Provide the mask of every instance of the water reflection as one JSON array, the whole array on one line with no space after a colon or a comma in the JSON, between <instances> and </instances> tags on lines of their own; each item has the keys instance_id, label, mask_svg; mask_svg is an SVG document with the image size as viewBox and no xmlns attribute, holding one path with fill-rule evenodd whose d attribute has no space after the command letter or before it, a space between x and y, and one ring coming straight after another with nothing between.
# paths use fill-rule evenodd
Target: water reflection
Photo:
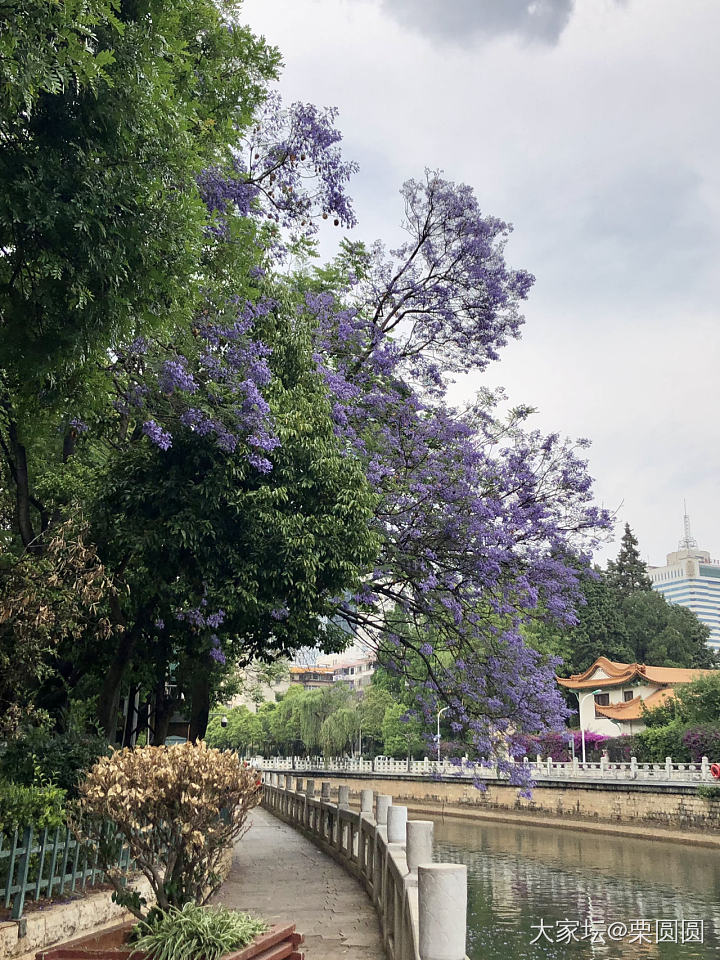
<instances>
[{"instance_id":1,"label":"water reflection","mask_svg":"<svg viewBox=\"0 0 720 960\"><path fill-rule=\"evenodd\" d=\"M720 955L720 855L711 849L629 838L477 821L436 824L436 859L468 864L468 954L471 960L583 958L659 958L663 960L703 960ZM691 924L703 921L702 934ZM703 942L692 942L702 935Z\"/></svg>"}]
</instances>

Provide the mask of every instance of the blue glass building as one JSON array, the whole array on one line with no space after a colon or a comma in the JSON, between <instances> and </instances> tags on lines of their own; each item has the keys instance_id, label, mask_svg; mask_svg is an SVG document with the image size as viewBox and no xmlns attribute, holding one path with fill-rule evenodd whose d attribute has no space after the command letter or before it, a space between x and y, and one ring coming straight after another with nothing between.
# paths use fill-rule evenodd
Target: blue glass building
<instances>
[{"instance_id":1,"label":"blue glass building","mask_svg":"<svg viewBox=\"0 0 720 960\"><path fill-rule=\"evenodd\" d=\"M709 646L720 651L720 564L712 561L709 552L698 549L697 542L691 535L689 519L686 512L684 519L684 537L680 540L678 550L666 556L666 566L656 567L648 566L648 572L654 589L661 593L668 601L688 607L710 628Z\"/></svg>"}]
</instances>

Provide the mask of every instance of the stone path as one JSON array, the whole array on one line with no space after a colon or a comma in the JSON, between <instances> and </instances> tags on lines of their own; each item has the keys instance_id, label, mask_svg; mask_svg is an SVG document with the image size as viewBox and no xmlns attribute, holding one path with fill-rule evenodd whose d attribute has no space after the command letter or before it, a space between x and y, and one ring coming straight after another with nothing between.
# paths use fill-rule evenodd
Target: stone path
<instances>
[{"instance_id":1,"label":"stone path","mask_svg":"<svg viewBox=\"0 0 720 960\"><path fill-rule=\"evenodd\" d=\"M304 948L307 960L384 960L385 956L375 910L361 885L339 865L300 834L261 808L257 808L251 813L252 827L236 846L230 875L212 901L262 916L270 921L295 922L297 931L305 935Z\"/></svg>"}]
</instances>

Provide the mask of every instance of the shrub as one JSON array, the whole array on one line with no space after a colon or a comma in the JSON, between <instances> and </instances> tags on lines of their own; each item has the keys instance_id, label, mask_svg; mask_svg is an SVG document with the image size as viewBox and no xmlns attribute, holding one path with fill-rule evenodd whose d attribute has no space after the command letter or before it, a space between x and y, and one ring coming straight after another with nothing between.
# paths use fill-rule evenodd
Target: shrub
<instances>
[{"instance_id":1,"label":"shrub","mask_svg":"<svg viewBox=\"0 0 720 960\"><path fill-rule=\"evenodd\" d=\"M236 754L208 748L205 743L184 743L171 746L149 746L119 751L98 761L80 785L78 811L75 824L78 834L99 842L100 862L116 889L115 898L142 920L143 900L123 888L121 872L114 867L120 841L128 845L133 860L149 881L160 909L206 902L221 882L217 872L222 853L244 832L247 815L260 801L260 779L255 771L243 765ZM120 839L109 841L102 821L113 821Z\"/></svg>"},{"instance_id":2,"label":"shrub","mask_svg":"<svg viewBox=\"0 0 720 960\"><path fill-rule=\"evenodd\" d=\"M683 736L685 729L681 721L677 720L664 726L648 728L635 735L638 747L637 758L639 762L656 763L663 763L669 755L675 763L690 762L691 758L688 748L683 742Z\"/></svg>"},{"instance_id":3,"label":"shrub","mask_svg":"<svg viewBox=\"0 0 720 960\"><path fill-rule=\"evenodd\" d=\"M538 753L544 758L550 758L556 762L569 762L572 758L572 749L570 745L571 737L574 743L575 755L578 759L582 759L582 735L580 730L568 730L537 735L527 736L522 743L525 754L532 761ZM586 756L587 762L598 762L603 752L607 737L586 730L585 735Z\"/></svg>"},{"instance_id":4,"label":"shrub","mask_svg":"<svg viewBox=\"0 0 720 960\"><path fill-rule=\"evenodd\" d=\"M633 755L644 763L640 755L641 749L645 749L637 740L637 735L622 735L617 737L609 738L605 742L604 746L607 751L609 760L614 763L628 763Z\"/></svg>"},{"instance_id":5,"label":"shrub","mask_svg":"<svg viewBox=\"0 0 720 960\"><path fill-rule=\"evenodd\" d=\"M699 797L711 800L720 800L720 785L714 784L703 784L698 786L697 793Z\"/></svg>"},{"instance_id":6,"label":"shrub","mask_svg":"<svg viewBox=\"0 0 720 960\"><path fill-rule=\"evenodd\" d=\"M720 762L720 725L704 725L686 729L682 736L682 742L692 761L696 763L700 763L704 755L712 762Z\"/></svg>"},{"instance_id":7,"label":"shrub","mask_svg":"<svg viewBox=\"0 0 720 960\"><path fill-rule=\"evenodd\" d=\"M66 816L64 805L65 793L62 789L52 786L28 786L0 780L0 834L13 831L17 828L32 826L35 831L40 831L46 828L54 830L57 826L65 826Z\"/></svg>"},{"instance_id":8,"label":"shrub","mask_svg":"<svg viewBox=\"0 0 720 960\"><path fill-rule=\"evenodd\" d=\"M72 729L63 734L54 734L42 728L32 728L9 740L7 746L0 757L0 776L26 786L41 783L52 783L68 793L69 797L76 796L78 781L99 758L108 752L106 739L95 734L89 734Z\"/></svg>"},{"instance_id":9,"label":"shrub","mask_svg":"<svg viewBox=\"0 0 720 960\"><path fill-rule=\"evenodd\" d=\"M269 929L266 922L226 908L205 908L189 902L179 909L173 907L154 916L151 922L142 922L135 927L136 935L133 939L135 949L146 952L155 960L219 960L224 954L249 944L255 937Z\"/></svg>"}]
</instances>

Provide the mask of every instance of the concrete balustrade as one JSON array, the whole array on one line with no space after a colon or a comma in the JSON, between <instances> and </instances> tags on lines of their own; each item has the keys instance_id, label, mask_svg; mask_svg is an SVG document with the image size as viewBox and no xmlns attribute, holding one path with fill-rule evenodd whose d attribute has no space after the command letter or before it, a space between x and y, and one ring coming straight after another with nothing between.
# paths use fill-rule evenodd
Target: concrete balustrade
<instances>
[{"instance_id":1,"label":"concrete balustrade","mask_svg":"<svg viewBox=\"0 0 720 960\"><path fill-rule=\"evenodd\" d=\"M406 857L408 868L411 873L417 874L419 864L432 863L434 839L434 822L426 820L408 820L406 827Z\"/></svg>"},{"instance_id":2,"label":"concrete balustrade","mask_svg":"<svg viewBox=\"0 0 720 960\"><path fill-rule=\"evenodd\" d=\"M269 758L255 757L250 761L257 769L269 771L302 771L316 773L329 772L349 774L355 773L383 777L401 776L457 779L508 780L508 772L499 772L496 766L473 762L464 757L459 763L426 759L413 761L378 758L372 760L314 757L277 757ZM539 755L531 761L527 756L513 762L528 768L535 782L566 780L609 782L622 781L645 781L663 783L715 782L710 770L711 762L706 756L698 763L673 763L671 757L667 757L664 763L640 763L633 756L626 762L612 762L603 758L596 762L582 763L577 757L568 762L560 762Z\"/></svg>"},{"instance_id":3,"label":"concrete balustrade","mask_svg":"<svg viewBox=\"0 0 720 960\"><path fill-rule=\"evenodd\" d=\"M389 805L387 812L387 838L389 843L406 843L406 827L408 820L408 811L406 806L394 805Z\"/></svg>"},{"instance_id":4,"label":"concrete balustrade","mask_svg":"<svg viewBox=\"0 0 720 960\"><path fill-rule=\"evenodd\" d=\"M433 863L433 825L431 821L407 820L407 806L393 805L391 795L376 795L374 817L372 791L362 790L360 812L350 808L348 786L340 785L337 804L331 802L323 781L320 799L308 792L313 781L308 781L308 790L302 792L302 779L298 779L295 790L274 783L266 775L263 790L263 804L270 812L299 829L359 880L376 906L388 960L465 960L467 885L467 871L464 865Z\"/></svg>"},{"instance_id":5,"label":"concrete balustrade","mask_svg":"<svg viewBox=\"0 0 720 960\"><path fill-rule=\"evenodd\" d=\"M431 864L418 865L419 936L420 956L423 960L464 960L466 934L464 929L467 907L467 867L463 864Z\"/></svg>"},{"instance_id":6,"label":"concrete balustrade","mask_svg":"<svg viewBox=\"0 0 720 960\"><path fill-rule=\"evenodd\" d=\"M375 819L377 824L384 826L387 824L387 813L388 809L392 804L392 796L379 794L376 798L375 809Z\"/></svg>"}]
</instances>

